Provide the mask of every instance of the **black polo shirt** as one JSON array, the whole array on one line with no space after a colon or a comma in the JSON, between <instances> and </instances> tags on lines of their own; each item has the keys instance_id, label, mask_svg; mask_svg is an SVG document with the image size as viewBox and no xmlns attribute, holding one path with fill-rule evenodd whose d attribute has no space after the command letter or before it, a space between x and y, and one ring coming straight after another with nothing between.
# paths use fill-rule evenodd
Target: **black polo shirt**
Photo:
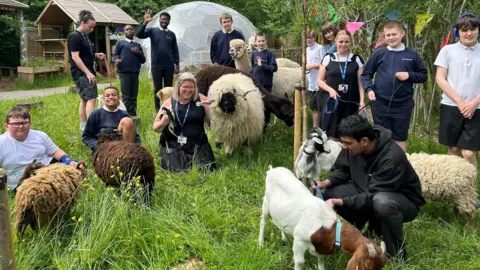
<instances>
[{"instance_id":1,"label":"black polo shirt","mask_svg":"<svg viewBox=\"0 0 480 270\"><path fill-rule=\"evenodd\" d=\"M73 60L71 56L71 52L79 52L79 55L85 66L95 75L94 63L95 57L95 51L93 45L90 41L87 36L77 30L76 30L68 35L68 49L70 65L71 72L72 74L82 72L77 66Z\"/></svg>"}]
</instances>

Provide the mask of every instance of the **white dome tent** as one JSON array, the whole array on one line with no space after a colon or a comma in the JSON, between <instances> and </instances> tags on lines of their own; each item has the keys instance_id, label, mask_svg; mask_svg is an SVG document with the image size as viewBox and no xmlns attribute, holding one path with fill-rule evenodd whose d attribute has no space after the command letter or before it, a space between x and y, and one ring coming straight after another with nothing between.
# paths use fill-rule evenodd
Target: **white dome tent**
<instances>
[{"instance_id":1,"label":"white dome tent","mask_svg":"<svg viewBox=\"0 0 480 270\"><path fill-rule=\"evenodd\" d=\"M159 27L159 16L161 12L168 12L171 16L170 24L167 28L174 32L177 38L180 60L180 70L193 66L200 68L211 63L210 56L210 44L214 33L221 29L219 18L222 12L227 12L231 14L233 18L233 28L241 32L247 41L250 36L255 35L256 31L255 26L245 17L233 9L215 3L202 1L195 1L176 5L167 8L157 13L146 27ZM147 60L141 71L147 71L150 77L150 65L151 61L150 38L136 40L143 46Z\"/></svg>"}]
</instances>

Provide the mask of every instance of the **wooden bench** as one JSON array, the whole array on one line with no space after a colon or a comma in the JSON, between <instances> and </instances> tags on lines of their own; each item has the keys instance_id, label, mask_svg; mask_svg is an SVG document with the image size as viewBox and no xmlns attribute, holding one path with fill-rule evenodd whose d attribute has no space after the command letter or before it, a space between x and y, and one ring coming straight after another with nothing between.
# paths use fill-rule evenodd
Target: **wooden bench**
<instances>
[{"instance_id":1,"label":"wooden bench","mask_svg":"<svg viewBox=\"0 0 480 270\"><path fill-rule=\"evenodd\" d=\"M25 67L21 66L19 67L18 68L18 76L19 80L22 80L28 82L29 84L33 84L34 83L35 75L45 73L56 73L58 76L60 71L60 66L46 67Z\"/></svg>"},{"instance_id":2,"label":"wooden bench","mask_svg":"<svg viewBox=\"0 0 480 270\"><path fill-rule=\"evenodd\" d=\"M14 67L8 67L0 66L0 70L7 69L9 70L9 76L10 80L14 81L15 80L14 71L18 68Z\"/></svg>"}]
</instances>

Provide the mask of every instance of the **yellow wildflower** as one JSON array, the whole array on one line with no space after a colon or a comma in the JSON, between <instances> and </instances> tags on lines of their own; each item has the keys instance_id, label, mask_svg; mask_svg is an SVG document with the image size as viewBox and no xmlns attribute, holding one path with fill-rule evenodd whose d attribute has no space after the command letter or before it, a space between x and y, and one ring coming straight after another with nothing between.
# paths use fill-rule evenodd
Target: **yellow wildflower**
<instances>
[{"instance_id":1,"label":"yellow wildflower","mask_svg":"<svg viewBox=\"0 0 480 270\"><path fill-rule=\"evenodd\" d=\"M72 218L72 220L76 220L76 216L72 216L71 220Z\"/></svg>"},{"instance_id":2,"label":"yellow wildflower","mask_svg":"<svg viewBox=\"0 0 480 270\"><path fill-rule=\"evenodd\" d=\"M112 165L109 167L112 169L114 169L114 166Z\"/></svg>"},{"instance_id":3,"label":"yellow wildflower","mask_svg":"<svg viewBox=\"0 0 480 270\"><path fill-rule=\"evenodd\" d=\"M114 178L115 176L116 175L111 175L110 178Z\"/></svg>"},{"instance_id":4,"label":"yellow wildflower","mask_svg":"<svg viewBox=\"0 0 480 270\"><path fill-rule=\"evenodd\" d=\"M174 238L179 238L180 236L180 234L174 234Z\"/></svg>"},{"instance_id":5,"label":"yellow wildflower","mask_svg":"<svg viewBox=\"0 0 480 270\"><path fill-rule=\"evenodd\" d=\"M120 168L121 167L117 166L117 170L120 170Z\"/></svg>"},{"instance_id":6,"label":"yellow wildflower","mask_svg":"<svg viewBox=\"0 0 480 270\"><path fill-rule=\"evenodd\" d=\"M160 234L156 234L156 238L160 238Z\"/></svg>"},{"instance_id":7,"label":"yellow wildflower","mask_svg":"<svg viewBox=\"0 0 480 270\"><path fill-rule=\"evenodd\" d=\"M121 172L119 174L121 178L123 176L123 172Z\"/></svg>"},{"instance_id":8,"label":"yellow wildflower","mask_svg":"<svg viewBox=\"0 0 480 270\"><path fill-rule=\"evenodd\" d=\"M82 216L81 218L80 216L78 219L78 222L82 222L83 220Z\"/></svg>"},{"instance_id":9,"label":"yellow wildflower","mask_svg":"<svg viewBox=\"0 0 480 270\"><path fill-rule=\"evenodd\" d=\"M118 206L118 202L114 202L113 206L114 204L114 207L116 207Z\"/></svg>"}]
</instances>

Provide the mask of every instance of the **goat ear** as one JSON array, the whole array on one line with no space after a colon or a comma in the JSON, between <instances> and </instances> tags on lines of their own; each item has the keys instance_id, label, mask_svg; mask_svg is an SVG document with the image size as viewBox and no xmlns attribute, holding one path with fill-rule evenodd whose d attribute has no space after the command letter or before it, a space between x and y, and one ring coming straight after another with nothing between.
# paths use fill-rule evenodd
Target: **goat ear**
<instances>
[{"instance_id":1,"label":"goat ear","mask_svg":"<svg viewBox=\"0 0 480 270\"><path fill-rule=\"evenodd\" d=\"M322 145L324 144L323 140L321 140L321 139L317 137L313 137L312 140L314 143Z\"/></svg>"},{"instance_id":2,"label":"goat ear","mask_svg":"<svg viewBox=\"0 0 480 270\"><path fill-rule=\"evenodd\" d=\"M368 255L373 258L377 256L378 255L376 250L373 244L372 243L368 243L367 245Z\"/></svg>"},{"instance_id":3,"label":"goat ear","mask_svg":"<svg viewBox=\"0 0 480 270\"><path fill-rule=\"evenodd\" d=\"M386 245L384 241L381 241L380 246L381 246L382 254L383 255L387 254L386 253Z\"/></svg>"},{"instance_id":4,"label":"goat ear","mask_svg":"<svg viewBox=\"0 0 480 270\"><path fill-rule=\"evenodd\" d=\"M347 266L346 269L347 270L364 270L363 262L364 252L365 251L357 250L349 261Z\"/></svg>"}]
</instances>

